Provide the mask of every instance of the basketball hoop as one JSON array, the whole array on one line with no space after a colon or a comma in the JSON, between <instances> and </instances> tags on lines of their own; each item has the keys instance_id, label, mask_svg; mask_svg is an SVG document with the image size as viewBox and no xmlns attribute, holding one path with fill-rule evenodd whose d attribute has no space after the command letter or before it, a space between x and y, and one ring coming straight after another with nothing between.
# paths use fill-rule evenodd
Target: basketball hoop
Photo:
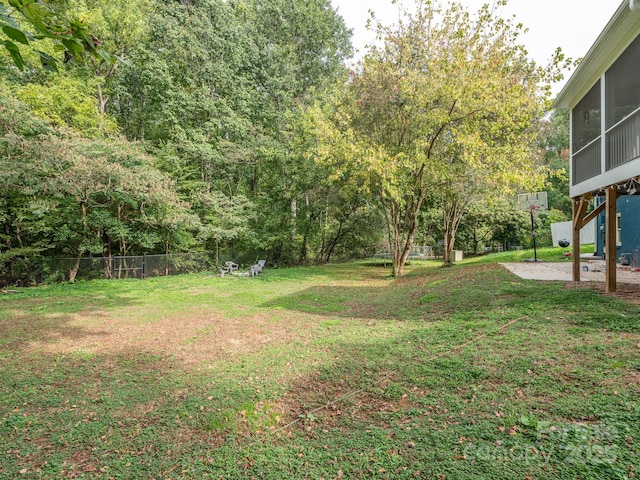
<instances>
[{"instance_id":1,"label":"basketball hoop","mask_svg":"<svg viewBox=\"0 0 640 480\"><path fill-rule=\"evenodd\" d=\"M535 193L528 193L518 194L517 199L518 205L518 209L523 211L538 210L547 210L548 208L547 192L537 192Z\"/></svg>"},{"instance_id":2,"label":"basketball hoop","mask_svg":"<svg viewBox=\"0 0 640 480\"><path fill-rule=\"evenodd\" d=\"M531 219L531 228L534 250L534 259L528 260L530 261L538 262L537 255L536 234L535 229L534 212L538 210L548 210L547 192L537 192L535 193L528 193L518 194L517 198L518 206L518 210L529 211Z\"/></svg>"}]
</instances>

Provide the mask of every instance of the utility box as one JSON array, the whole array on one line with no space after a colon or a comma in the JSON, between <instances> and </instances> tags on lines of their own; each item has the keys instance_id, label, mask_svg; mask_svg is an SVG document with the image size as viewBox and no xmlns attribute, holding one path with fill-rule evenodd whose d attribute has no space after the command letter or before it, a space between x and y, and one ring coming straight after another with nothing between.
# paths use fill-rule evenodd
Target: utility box
<instances>
[{"instance_id":1,"label":"utility box","mask_svg":"<svg viewBox=\"0 0 640 480\"><path fill-rule=\"evenodd\" d=\"M463 257L463 251L461 250L453 250L452 255L453 259L452 257L453 262L457 262L462 261Z\"/></svg>"}]
</instances>

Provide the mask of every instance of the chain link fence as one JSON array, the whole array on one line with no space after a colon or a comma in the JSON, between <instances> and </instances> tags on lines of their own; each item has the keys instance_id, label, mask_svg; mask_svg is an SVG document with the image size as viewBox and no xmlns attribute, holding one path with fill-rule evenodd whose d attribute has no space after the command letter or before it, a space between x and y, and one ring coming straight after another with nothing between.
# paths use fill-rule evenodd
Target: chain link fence
<instances>
[{"instance_id":1,"label":"chain link fence","mask_svg":"<svg viewBox=\"0 0 640 480\"><path fill-rule=\"evenodd\" d=\"M71 258L53 258L39 257L17 258L12 261L10 265L5 265L0 276L0 284L25 286L69 281L77 267L76 280L111 279L141 279L153 277L212 271L216 271L215 252L195 252L188 253L133 256L94 257L81 259Z\"/></svg>"}]
</instances>

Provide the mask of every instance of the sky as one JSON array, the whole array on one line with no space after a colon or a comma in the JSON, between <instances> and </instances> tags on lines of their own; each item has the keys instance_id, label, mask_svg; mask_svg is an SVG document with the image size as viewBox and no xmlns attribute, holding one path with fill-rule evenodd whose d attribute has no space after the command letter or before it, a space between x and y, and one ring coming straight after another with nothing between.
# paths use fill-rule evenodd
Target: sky
<instances>
[{"instance_id":1,"label":"sky","mask_svg":"<svg viewBox=\"0 0 640 480\"><path fill-rule=\"evenodd\" d=\"M597 38L620 5L622 0L510 0L506 7L500 7L497 13L504 18L510 18L515 14L515 19L530 31L521 37L521 42L527 49L531 58L540 65L547 65L556 48L560 47L566 56L574 59L583 57ZM392 24L397 22L399 10L398 4L393 5L390 0L331 0L333 6L344 19L347 26L353 30L352 43L361 53L365 51L365 45L374 40L374 34L366 30L366 23L369 18L369 10L374 10L377 18L386 24ZM493 4L493 0L459 0L472 12L476 12L485 3ZM414 0L400 0L399 3L410 11L415 9ZM563 81L553 86L553 91L557 93L569 77L571 72L567 72Z\"/></svg>"}]
</instances>

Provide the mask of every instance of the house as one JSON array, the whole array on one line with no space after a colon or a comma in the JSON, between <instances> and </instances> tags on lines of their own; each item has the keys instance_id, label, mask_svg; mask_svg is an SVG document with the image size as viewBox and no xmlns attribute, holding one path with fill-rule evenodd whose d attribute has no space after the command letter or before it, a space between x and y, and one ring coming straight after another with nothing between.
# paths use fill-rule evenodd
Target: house
<instances>
[{"instance_id":1,"label":"house","mask_svg":"<svg viewBox=\"0 0 640 480\"><path fill-rule=\"evenodd\" d=\"M606 292L615 292L617 283L616 274L617 245L620 235L619 231L625 224L618 209L626 196L640 195L640 0L624 0L555 100L554 108L570 108L570 193L573 203L573 245L580 245L580 228L604 212L604 226L603 230L606 262ZM580 281L580 260L578 255L573 255L573 277L575 281ZM597 197L594 210L587 214L589 203Z\"/></svg>"},{"instance_id":2,"label":"house","mask_svg":"<svg viewBox=\"0 0 640 480\"><path fill-rule=\"evenodd\" d=\"M640 212L640 196L630 195L624 195L617 198L616 211L616 225L615 254L618 263L633 265L640 268L640 225L638 212ZM606 226L606 217L604 213L598 215L596 222L595 253L598 256L605 256L606 241L605 242ZM604 199L597 199L601 203Z\"/></svg>"}]
</instances>

